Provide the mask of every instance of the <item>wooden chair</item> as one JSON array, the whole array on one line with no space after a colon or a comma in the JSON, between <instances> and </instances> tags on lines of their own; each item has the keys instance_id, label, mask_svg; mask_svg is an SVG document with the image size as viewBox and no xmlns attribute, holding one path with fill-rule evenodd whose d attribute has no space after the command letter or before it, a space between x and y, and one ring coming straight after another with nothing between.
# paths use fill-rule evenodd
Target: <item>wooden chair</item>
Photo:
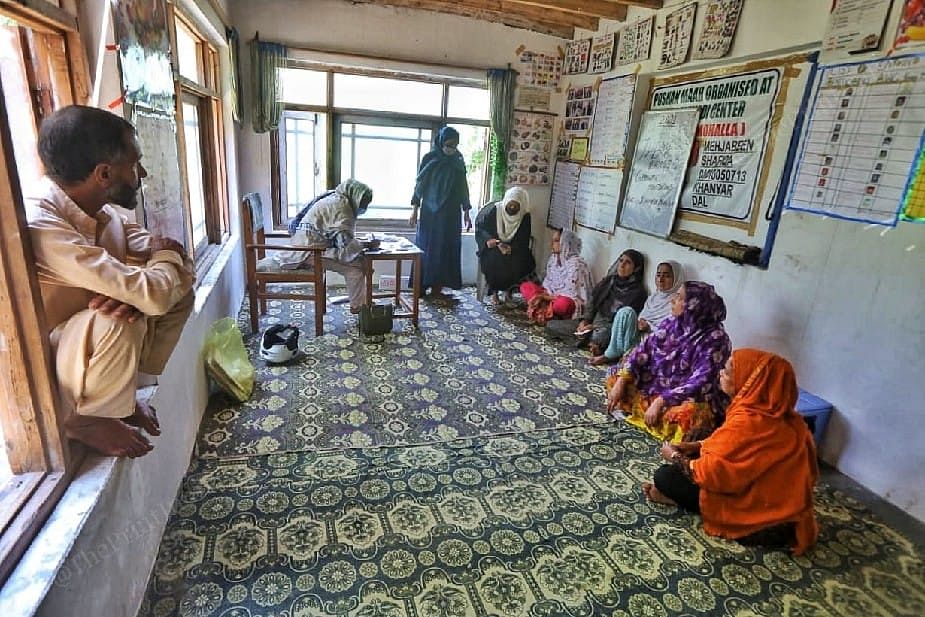
<instances>
[{"instance_id":1,"label":"wooden chair","mask_svg":"<svg viewBox=\"0 0 925 617\"><path fill-rule=\"evenodd\" d=\"M241 202L241 225L244 248L247 287L250 309L250 319L252 332L257 333L259 315L266 313L266 299L314 300L315 326L315 335L320 336L323 332L323 316L326 310L326 274L322 259L326 245L299 246L266 243L261 196L257 193L247 193ZM265 256L266 252L274 250L301 251L311 254L311 269L284 270L277 267L258 267L257 262ZM271 283L299 283L313 285L310 292L297 293L269 292L266 286Z\"/></svg>"}]
</instances>

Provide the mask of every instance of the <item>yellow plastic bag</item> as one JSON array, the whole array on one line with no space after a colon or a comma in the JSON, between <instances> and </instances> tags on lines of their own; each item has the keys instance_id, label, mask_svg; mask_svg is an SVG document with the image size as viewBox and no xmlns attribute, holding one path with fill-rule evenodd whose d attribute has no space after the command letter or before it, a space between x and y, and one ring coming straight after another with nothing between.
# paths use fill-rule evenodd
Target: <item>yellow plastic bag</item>
<instances>
[{"instance_id":1,"label":"yellow plastic bag","mask_svg":"<svg viewBox=\"0 0 925 617\"><path fill-rule=\"evenodd\" d=\"M240 402L246 401L251 395L255 381L256 371L248 358L242 335L234 319L226 317L212 324L206 337L204 349L204 360L207 373L211 376L221 389Z\"/></svg>"}]
</instances>

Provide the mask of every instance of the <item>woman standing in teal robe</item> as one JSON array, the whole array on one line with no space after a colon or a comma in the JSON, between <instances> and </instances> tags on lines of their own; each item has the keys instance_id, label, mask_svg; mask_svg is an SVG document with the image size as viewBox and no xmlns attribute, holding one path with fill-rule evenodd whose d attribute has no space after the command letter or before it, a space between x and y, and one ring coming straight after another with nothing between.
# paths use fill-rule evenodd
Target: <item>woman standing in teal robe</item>
<instances>
[{"instance_id":1,"label":"woman standing in teal robe","mask_svg":"<svg viewBox=\"0 0 925 617\"><path fill-rule=\"evenodd\" d=\"M444 287L460 289L462 285L461 268L461 232L460 211L466 226L466 231L470 231L472 226L469 212L471 208L464 159L458 150L459 134L455 129L444 127L438 133L435 147L422 158L418 173L412 203L414 209L409 223L417 228L416 244L423 251L421 280L422 288L430 288L432 295L440 296Z\"/></svg>"}]
</instances>

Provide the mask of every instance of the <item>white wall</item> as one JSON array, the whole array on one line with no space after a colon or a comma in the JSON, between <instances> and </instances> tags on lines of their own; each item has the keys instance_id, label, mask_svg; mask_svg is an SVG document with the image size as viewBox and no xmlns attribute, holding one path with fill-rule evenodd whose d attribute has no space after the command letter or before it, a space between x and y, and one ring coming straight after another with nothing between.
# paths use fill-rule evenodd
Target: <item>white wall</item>
<instances>
[{"instance_id":1,"label":"white wall","mask_svg":"<svg viewBox=\"0 0 925 617\"><path fill-rule=\"evenodd\" d=\"M786 211L782 217L768 270L736 265L722 258L699 253L669 242L619 228L613 236L582 229L586 252L599 276L624 248L635 248L648 255L648 278L656 262L673 258L684 264L688 277L713 282L726 301L729 315L726 324L735 347L755 346L782 354L793 362L801 386L832 402L836 409L821 452L824 460L917 518L925 521L925 474L921 474L925 425L921 420L923 406L918 384L925 375L925 329L921 317L925 299L925 226L903 223L892 229ZM746 0L729 61L756 54L774 55L775 50L817 43L823 36L830 2L819 0ZM657 20L652 56L659 54L664 16ZM884 38L891 40L900 8L895 5ZM650 13L641 9L631 9L627 21L632 22ZM599 32L616 31L620 24L603 21ZM641 74L654 72L654 59L641 65ZM688 63L673 72L688 72L698 63ZM700 10L694 37L704 15ZM665 4L676 6L684 1L672 1ZM591 36L584 31L575 38Z\"/></svg>"},{"instance_id":2,"label":"white wall","mask_svg":"<svg viewBox=\"0 0 925 617\"><path fill-rule=\"evenodd\" d=\"M214 266L200 278L195 307L162 377L152 404L156 407L164 433L154 440L155 450L138 460L120 460L92 509L86 514L86 523L69 553L38 613L49 617L95 615L110 617L134 617L138 612L170 509L188 465L209 394L201 356L202 344L209 325L221 317L236 315L244 296L243 263L238 240L238 192L236 140L227 96L224 107L228 188L231 204L232 235ZM112 27L100 18L110 0L87 0L81 4L81 23L93 74L101 39L103 43L112 41ZM205 34L217 42L224 40L224 28L205 0L183 0L178 3L197 19ZM112 52L103 52L100 92L117 94L100 96L100 106L118 95L120 88ZM102 467L92 456L85 468ZM223 82L227 84L228 67L222 64Z\"/></svg>"}]
</instances>

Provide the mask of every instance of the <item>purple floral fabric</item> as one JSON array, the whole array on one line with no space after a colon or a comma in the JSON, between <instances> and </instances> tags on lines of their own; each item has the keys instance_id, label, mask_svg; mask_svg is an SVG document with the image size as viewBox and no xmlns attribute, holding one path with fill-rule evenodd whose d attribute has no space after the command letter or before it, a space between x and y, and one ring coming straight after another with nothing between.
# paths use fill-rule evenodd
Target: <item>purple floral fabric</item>
<instances>
[{"instance_id":1,"label":"purple floral fabric","mask_svg":"<svg viewBox=\"0 0 925 617\"><path fill-rule=\"evenodd\" d=\"M661 396L668 406L677 405L688 399L711 404L715 415L720 417L727 401L719 386L719 374L731 353L731 342L722 324L726 316L725 303L710 284L697 281L689 281L684 284L686 297L684 310L680 316L670 316L630 354L623 367L633 376L638 390L650 396Z\"/></svg>"}]
</instances>

